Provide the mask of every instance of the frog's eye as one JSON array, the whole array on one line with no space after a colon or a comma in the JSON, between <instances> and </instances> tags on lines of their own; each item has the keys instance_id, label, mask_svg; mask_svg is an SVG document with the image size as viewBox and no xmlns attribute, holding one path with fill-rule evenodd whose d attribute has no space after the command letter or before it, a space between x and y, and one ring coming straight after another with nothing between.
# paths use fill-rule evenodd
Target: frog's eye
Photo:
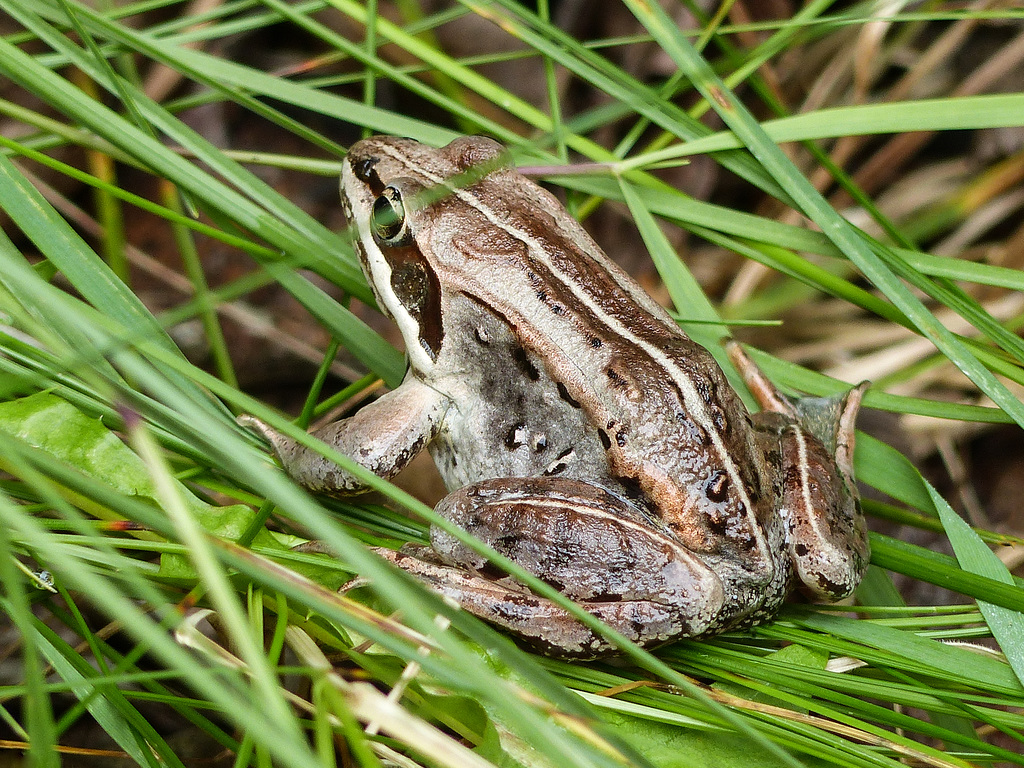
<instances>
[{"instance_id":1,"label":"frog's eye","mask_svg":"<svg viewBox=\"0 0 1024 768\"><path fill-rule=\"evenodd\" d=\"M373 204L370 223L374 236L385 245L393 246L403 244L409 235L406 217L406 213L401 193L397 188L389 186L376 199Z\"/></svg>"}]
</instances>

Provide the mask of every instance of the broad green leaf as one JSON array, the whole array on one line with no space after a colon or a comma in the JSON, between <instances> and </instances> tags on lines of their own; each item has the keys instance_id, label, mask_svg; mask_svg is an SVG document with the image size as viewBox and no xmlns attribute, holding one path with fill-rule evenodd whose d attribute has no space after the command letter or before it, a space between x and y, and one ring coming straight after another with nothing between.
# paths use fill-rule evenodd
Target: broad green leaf
<instances>
[{"instance_id":1,"label":"broad green leaf","mask_svg":"<svg viewBox=\"0 0 1024 768\"><path fill-rule=\"evenodd\" d=\"M755 764L751 760L752 755L757 755L756 764L758 768L780 768L788 763L761 751L756 743L740 735L731 734L727 736L720 732L689 729L617 712L606 711L602 717L652 764L662 768L750 768ZM800 764L811 768L830 764L801 755Z\"/></svg>"},{"instance_id":2,"label":"broad green leaf","mask_svg":"<svg viewBox=\"0 0 1024 768\"><path fill-rule=\"evenodd\" d=\"M159 506L159 499L153 480L141 459L98 419L89 417L61 398L47 392L0 403L0 430L20 438L125 495L143 499ZM180 483L179 488L191 512L208 533L235 540L245 532L254 512L245 505L215 506L202 501ZM171 555L171 561L165 565L167 577L195 576L182 559ZM285 550L269 532L262 530L253 542L264 548ZM103 515L104 510L97 508L96 512Z\"/></svg>"}]
</instances>

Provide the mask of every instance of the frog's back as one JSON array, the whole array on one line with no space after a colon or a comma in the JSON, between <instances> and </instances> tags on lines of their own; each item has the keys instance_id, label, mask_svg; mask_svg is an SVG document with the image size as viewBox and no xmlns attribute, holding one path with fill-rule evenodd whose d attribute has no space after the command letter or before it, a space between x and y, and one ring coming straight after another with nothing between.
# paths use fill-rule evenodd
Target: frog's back
<instances>
[{"instance_id":1,"label":"frog's back","mask_svg":"<svg viewBox=\"0 0 1024 768\"><path fill-rule=\"evenodd\" d=\"M764 456L745 408L709 352L685 335L662 307L604 253L576 221L565 215L553 196L511 171L502 171L479 183L480 199L491 202L478 224L474 253L489 252L465 290L485 306L498 307L530 366L544 370L563 404L544 416L572 421L572 408L584 434L570 436L587 458L586 472L600 464L617 490L645 500L693 550L752 562L772 559L781 539L775 513L779 491L766 477ZM501 204L513 193L518 204Z\"/></svg>"}]
</instances>

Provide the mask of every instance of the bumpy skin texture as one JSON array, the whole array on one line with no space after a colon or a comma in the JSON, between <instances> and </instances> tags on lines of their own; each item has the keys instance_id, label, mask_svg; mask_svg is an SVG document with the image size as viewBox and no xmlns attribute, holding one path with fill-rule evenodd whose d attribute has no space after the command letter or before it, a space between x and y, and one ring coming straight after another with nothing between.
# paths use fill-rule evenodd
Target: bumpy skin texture
<instances>
[{"instance_id":1,"label":"bumpy skin texture","mask_svg":"<svg viewBox=\"0 0 1024 768\"><path fill-rule=\"evenodd\" d=\"M550 194L501 163L501 147L485 139L462 139L438 150L404 139L373 138L352 146L343 175L343 199L357 234L357 249L380 306L396 321L406 341L411 368L403 386L355 416L317 434L381 476L390 476L424 445L431 451L451 493L436 510L639 643L648 645L750 625L774 615L795 580L812 595L834 600L852 593L867 566L868 546L852 475L853 421L863 389L811 408L785 399L734 344L729 351L764 411L751 417L708 351L693 342L641 288L608 258ZM434 529L431 548L380 553L484 618L557 656L595 656L612 648L559 606L528 591L447 534ZM316 490L341 493L355 491L352 479L280 436L265 429L288 472ZM831 410L823 420L807 416Z\"/></svg>"}]
</instances>

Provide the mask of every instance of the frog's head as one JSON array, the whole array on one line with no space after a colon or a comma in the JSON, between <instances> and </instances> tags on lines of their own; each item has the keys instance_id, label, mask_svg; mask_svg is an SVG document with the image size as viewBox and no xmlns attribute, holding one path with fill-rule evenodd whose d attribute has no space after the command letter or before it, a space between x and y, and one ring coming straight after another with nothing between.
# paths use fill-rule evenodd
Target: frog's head
<instances>
[{"instance_id":1,"label":"frog's head","mask_svg":"<svg viewBox=\"0 0 1024 768\"><path fill-rule=\"evenodd\" d=\"M474 263L474 241L493 226L471 202L487 186L486 177L505 168L503 147L495 142L478 137L458 139L439 150L408 139L375 137L355 143L345 159L341 179L341 194L364 272L375 294L379 307L396 322L406 343L411 366L424 375L430 372L442 351L446 328L444 309L448 292L479 278L480 264Z\"/></svg>"}]
</instances>

